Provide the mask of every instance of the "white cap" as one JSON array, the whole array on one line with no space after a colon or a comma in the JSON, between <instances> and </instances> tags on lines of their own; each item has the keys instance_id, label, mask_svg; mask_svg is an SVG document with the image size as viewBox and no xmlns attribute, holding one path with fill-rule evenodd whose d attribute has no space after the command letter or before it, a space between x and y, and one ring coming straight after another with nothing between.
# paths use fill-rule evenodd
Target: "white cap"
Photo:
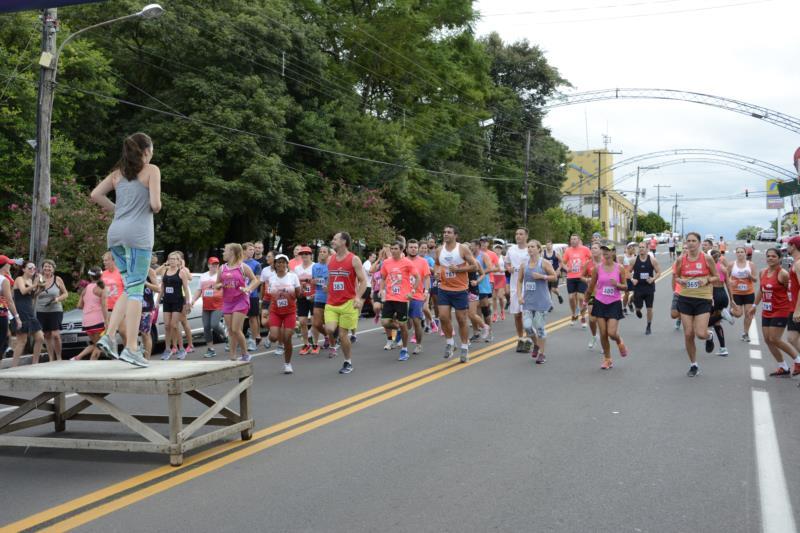
<instances>
[{"instance_id":1,"label":"white cap","mask_svg":"<svg viewBox=\"0 0 800 533\"><path fill-rule=\"evenodd\" d=\"M275 256L274 261L279 261L277 260L282 259L285 260L288 264L289 260L289 257L284 254L277 254L279 255Z\"/></svg>"}]
</instances>

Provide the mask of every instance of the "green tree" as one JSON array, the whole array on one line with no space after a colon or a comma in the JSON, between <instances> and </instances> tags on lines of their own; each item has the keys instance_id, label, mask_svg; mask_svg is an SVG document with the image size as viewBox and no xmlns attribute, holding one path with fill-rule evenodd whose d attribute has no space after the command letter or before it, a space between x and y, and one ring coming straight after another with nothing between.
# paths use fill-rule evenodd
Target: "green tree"
<instances>
[{"instance_id":1,"label":"green tree","mask_svg":"<svg viewBox=\"0 0 800 533\"><path fill-rule=\"evenodd\" d=\"M761 231L760 227L755 226L747 226L739 230L736 235L737 240L755 239L756 234Z\"/></svg>"},{"instance_id":2,"label":"green tree","mask_svg":"<svg viewBox=\"0 0 800 533\"><path fill-rule=\"evenodd\" d=\"M638 217L637 228L646 234L653 233L660 233L669 229L671 225L657 214L658 213L650 212L645 215Z\"/></svg>"}]
</instances>

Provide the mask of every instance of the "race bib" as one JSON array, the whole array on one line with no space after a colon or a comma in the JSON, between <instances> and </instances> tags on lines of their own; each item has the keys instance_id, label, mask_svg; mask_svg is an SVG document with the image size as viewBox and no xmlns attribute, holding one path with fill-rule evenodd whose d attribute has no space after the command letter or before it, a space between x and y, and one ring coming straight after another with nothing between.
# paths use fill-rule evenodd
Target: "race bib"
<instances>
[{"instance_id":1,"label":"race bib","mask_svg":"<svg viewBox=\"0 0 800 533\"><path fill-rule=\"evenodd\" d=\"M448 270L446 271L445 272L445 278L449 279L451 278L455 278L457 273Z\"/></svg>"},{"instance_id":2,"label":"race bib","mask_svg":"<svg viewBox=\"0 0 800 533\"><path fill-rule=\"evenodd\" d=\"M109 291L109 296L114 297L112 296L117 296L119 291L118 292L118 287L115 285L110 285L108 289Z\"/></svg>"},{"instance_id":3,"label":"race bib","mask_svg":"<svg viewBox=\"0 0 800 533\"><path fill-rule=\"evenodd\" d=\"M281 298L276 300L276 305L279 309L280 308L288 307L288 299L284 298Z\"/></svg>"},{"instance_id":4,"label":"race bib","mask_svg":"<svg viewBox=\"0 0 800 533\"><path fill-rule=\"evenodd\" d=\"M763 302L763 311L771 312L773 308L772 306L772 302Z\"/></svg>"},{"instance_id":5,"label":"race bib","mask_svg":"<svg viewBox=\"0 0 800 533\"><path fill-rule=\"evenodd\" d=\"M528 281L526 282L525 283L525 291L535 291L536 289L536 283L532 281Z\"/></svg>"},{"instance_id":6,"label":"race bib","mask_svg":"<svg viewBox=\"0 0 800 533\"><path fill-rule=\"evenodd\" d=\"M748 290L748 285L743 283L741 283L737 285L736 288L738 291L744 291Z\"/></svg>"},{"instance_id":7,"label":"race bib","mask_svg":"<svg viewBox=\"0 0 800 533\"><path fill-rule=\"evenodd\" d=\"M577 273L580 272L581 268L580 262L577 261L573 261L571 270L573 273Z\"/></svg>"},{"instance_id":8,"label":"race bib","mask_svg":"<svg viewBox=\"0 0 800 533\"><path fill-rule=\"evenodd\" d=\"M397 295L401 294L400 293L400 287L398 286L393 286L391 289L391 293Z\"/></svg>"},{"instance_id":9,"label":"race bib","mask_svg":"<svg viewBox=\"0 0 800 533\"><path fill-rule=\"evenodd\" d=\"M344 282L340 281L334 281L332 285L334 291L343 291L344 289Z\"/></svg>"},{"instance_id":10,"label":"race bib","mask_svg":"<svg viewBox=\"0 0 800 533\"><path fill-rule=\"evenodd\" d=\"M304 288L304 293L311 293L311 286L309 285L305 285Z\"/></svg>"},{"instance_id":11,"label":"race bib","mask_svg":"<svg viewBox=\"0 0 800 533\"><path fill-rule=\"evenodd\" d=\"M168 294L173 294L174 292L174 287L166 287L165 289L165 293Z\"/></svg>"},{"instance_id":12,"label":"race bib","mask_svg":"<svg viewBox=\"0 0 800 533\"><path fill-rule=\"evenodd\" d=\"M640 273L640 279L642 280L646 280L650 278L649 273L645 272L641 272L643 273Z\"/></svg>"},{"instance_id":13,"label":"race bib","mask_svg":"<svg viewBox=\"0 0 800 533\"><path fill-rule=\"evenodd\" d=\"M686 287L690 289L696 289L700 288L700 280L696 280L694 279L692 280L688 280L686 283Z\"/></svg>"},{"instance_id":14,"label":"race bib","mask_svg":"<svg viewBox=\"0 0 800 533\"><path fill-rule=\"evenodd\" d=\"M203 297L213 297L214 295L214 290L210 288L208 288L203 291Z\"/></svg>"},{"instance_id":15,"label":"race bib","mask_svg":"<svg viewBox=\"0 0 800 533\"><path fill-rule=\"evenodd\" d=\"M616 294L616 290L614 287L606 286L602 288L602 294L605 296L615 296Z\"/></svg>"}]
</instances>

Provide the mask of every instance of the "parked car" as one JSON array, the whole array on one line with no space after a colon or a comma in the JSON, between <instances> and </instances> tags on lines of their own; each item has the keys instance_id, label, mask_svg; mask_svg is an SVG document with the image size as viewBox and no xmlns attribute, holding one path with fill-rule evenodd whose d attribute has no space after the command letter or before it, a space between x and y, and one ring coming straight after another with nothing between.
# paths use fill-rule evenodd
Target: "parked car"
<instances>
[{"instance_id":1,"label":"parked car","mask_svg":"<svg viewBox=\"0 0 800 533\"><path fill-rule=\"evenodd\" d=\"M82 329L82 309L74 309L64 314L61 330L62 350L64 354L75 355L86 347L89 339ZM188 318L193 338L203 338L202 313L202 299L198 299L193 306ZM157 326L157 336L153 334L154 345L163 341L165 337L164 333L163 312L160 311ZM199 285L201 274L193 273L190 283L190 289L194 295ZM222 342L223 339L214 338L215 342Z\"/></svg>"},{"instance_id":2,"label":"parked car","mask_svg":"<svg viewBox=\"0 0 800 533\"><path fill-rule=\"evenodd\" d=\"M791 238L795 236L800 235L800 231L795 230L793 231L785 233L787 234L782 235L780 242L783 243L788 243L788 242Z\"/></svg>"},{"instance_id":3,"label":"parked car","mask_svg":"<svg viewBox=\"0 0 800 533\"><path fill-rule=\"evenodd\" d=\"M777 238L777 232L771 228L761 230L757 236L757 240L762 241L775 241Z\"/></svg>"},{"instance_id":4,"label":"parked car","mask_svg":"<svg viewBox=\"0 0 800 533\"><path fill-rule=\"evenodd\" d=\"M668 243L671 236L671 232L662 232L661 234L657 236L657 239L660 244L663 244Z\"/></svg>"}]
</instances>

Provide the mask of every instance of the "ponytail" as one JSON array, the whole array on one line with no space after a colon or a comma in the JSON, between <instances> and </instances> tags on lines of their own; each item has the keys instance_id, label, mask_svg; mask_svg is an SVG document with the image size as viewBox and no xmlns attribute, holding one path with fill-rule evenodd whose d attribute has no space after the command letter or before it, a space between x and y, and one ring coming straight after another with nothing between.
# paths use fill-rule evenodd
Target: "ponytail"
<instances>
[{"instance_id":1,"label":"ponytail","mask_svg":"<svg viewBox=\"0 0 800 533\"><path fill-rule=\"evenodd\" d=\"M150 137L143 133L139 132L131 135L123 140L122 156L115 168L119 170L123 177L130 181L136 180L144 166L143 158L145 150L152 147L152 141Z\"/></svg>"}]
</instances>

